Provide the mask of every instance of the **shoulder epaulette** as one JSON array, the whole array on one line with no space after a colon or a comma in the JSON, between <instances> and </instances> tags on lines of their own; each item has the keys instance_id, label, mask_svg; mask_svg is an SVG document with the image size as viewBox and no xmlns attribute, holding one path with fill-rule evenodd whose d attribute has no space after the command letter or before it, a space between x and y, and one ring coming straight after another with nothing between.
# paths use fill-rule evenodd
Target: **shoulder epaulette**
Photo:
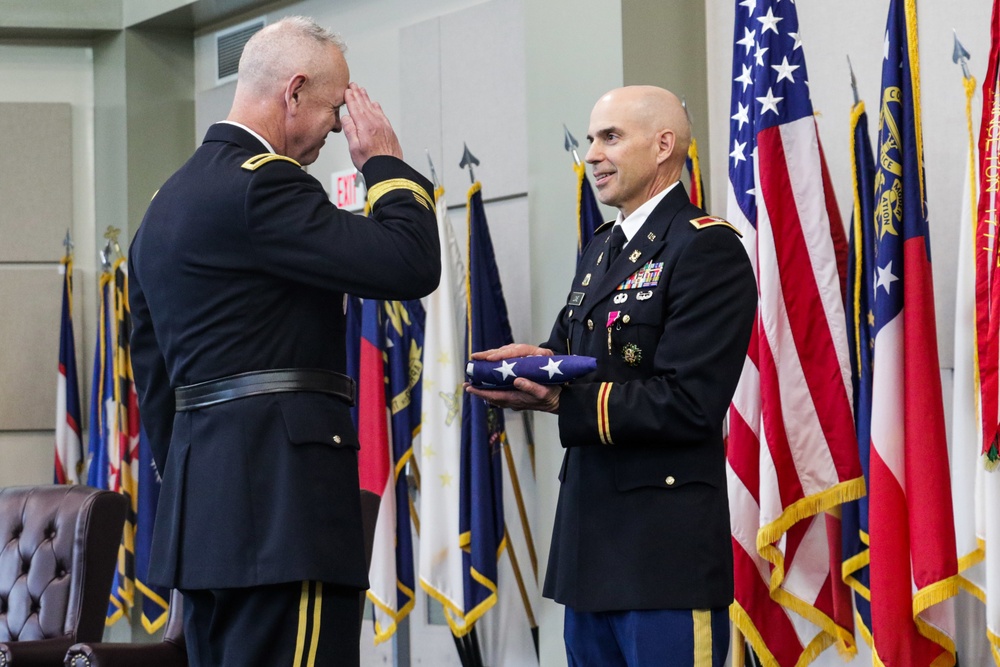
<instances>
[{"instance_id":1,"label":"shoulder epaulette","mask_svg":"<svg viewBox=\"0 0 1000 667\"><path fill-rule=\"evenodd\" d=\"M726 220L712 216L704 216L692 219L689 221L695 228L699 230L714 226L723 226L729 228L739 236L742 237L742 233L734 226Z\"/></svg>"},{"instance_id":2,"label":"shoulder epaulette","mask_svg":"<svg viewBox=\"0 0 1000 667\"><path fill-rule=\"evenodd\" d=\"M603 230L607 229L614 224L615 220L611 220L603 223L595 229L595 234L601 233Z\"/></svg>"},{"instance_id":3,"label":"shoulder epaulette","mask_svg":"<svg viewBox=\"0 0 1000 667\"><path fill-rule=\"evenodd\" d=\"M244 170L254 171L266 164L273 161L287 161L301 168L301 164L292 158L274 153L263 153L255 156L244 162L241 166Z\"/></svg>"}]
</instances>

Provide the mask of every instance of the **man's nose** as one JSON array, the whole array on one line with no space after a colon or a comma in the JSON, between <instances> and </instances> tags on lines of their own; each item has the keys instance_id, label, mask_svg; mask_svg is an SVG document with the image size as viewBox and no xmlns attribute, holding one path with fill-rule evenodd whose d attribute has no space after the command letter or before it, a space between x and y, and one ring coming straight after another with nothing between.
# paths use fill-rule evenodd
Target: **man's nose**
<instances>
[{"instance_id":1,"label":"man's nose","mask_svg":"<svg viewBox=\"0 0 1000 667\"><path fill-rule=\"evenodd\" d=\"M588 149L584 159L586 163L595 164L603 159L599 156L599 152L596 148L596 144L591 144Z\"/></svg>"}]
</instances>

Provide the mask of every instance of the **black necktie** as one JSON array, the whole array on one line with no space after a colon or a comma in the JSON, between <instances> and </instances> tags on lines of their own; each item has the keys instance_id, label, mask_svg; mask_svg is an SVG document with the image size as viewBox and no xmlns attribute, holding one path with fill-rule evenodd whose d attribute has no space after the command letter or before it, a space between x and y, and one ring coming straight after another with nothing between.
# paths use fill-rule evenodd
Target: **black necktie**
<instances>
[{"instance_id":1,"label":"black necktie","mask_svg":"<svg viewBox=\"0 0 1000 667\"><path fill-rule=\"evenodd\" d=\"M612 232L609 243L608 258L609 266L612 264L621 252L627 241L626 236L620 225L615 225Z\"/></svg>"}]
</instances>

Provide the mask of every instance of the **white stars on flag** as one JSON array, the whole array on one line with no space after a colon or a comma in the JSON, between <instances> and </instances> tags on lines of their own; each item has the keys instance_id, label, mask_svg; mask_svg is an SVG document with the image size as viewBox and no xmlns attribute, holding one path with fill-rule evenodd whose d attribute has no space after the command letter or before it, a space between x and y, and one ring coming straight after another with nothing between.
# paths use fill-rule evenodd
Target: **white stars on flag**
<instances>
[{"instance_id":1,"label":"white stars on flag","mask_svg":"<svg viewBox=\"0 0 1000 667\"><path fill-rule=\"evenodd\" d=\"M511 363L505 360L503 360L500 367L492 369L495 371L501 373L501 377L504 381L509 377L518 377L513 369L517 362Z\"/></svg>"},{"instance_id":2,"label":"white stars on flag","mask_svg":"<svg viewBox=\"0 0 1000 667\"><path fill-rule=\"evenodd\" d=\"M783 19L780 17L775 17L773 14L772 8L769 7L766 15L762 17L758 17L757 19L762 25L762 35L769 30L772 30L776 35L779 34L777 27L777 23Z\"/></svg>"},{"instance_id":3,"label":"white stars on flag","mask_svg":"<svg viewBox=\"0 0 1000 667\"><path fill-rule=\"evenodd\" d=\"M561 360L557 361L553 359L549 359L548 363L544 366L540 367L540 370L546 371L549 375L549 379L552 379L556 374L561 375L563 374L559 367L563 361Z\"/></svg>"},{"instance_id":4,"label":"white stars on flag","mask_svg":"<svg viewBox=\"0 0 1000 667\"><path fill-rule=\"evenodd\" d=\"M779 82L786 79L792 83L795 83L792 73L801 66L797 65L790 65L787 56L784 56L781 65L772 65L771 68L778 72L778 76L775 82Z\"/></svg>"},{"instance_id":5,"label":"white stars on flag","mask_svg":"<svg viewBox=\"0 0 1000 667\"><path fill-rule=\"evenodd\" d=\"M773 89L769 87L766 96L756 98L762 105L761 113L762 115L772 110L776 115L778 114L777 103L783 100L785 97L777 97L773 95Z\"/></svg>"},{"instance_id":6,"label":"white stars on flag","mask_svg":"<svg viewBox=\"0 0 1000 667\"><path fill-rule=\"evenodd\" d=\"M741 143L737 140L734 139L734 150L728 155L734 159L734 167L741 161L747 161L744 152L746 146L746 142Z\"/></svg>"},{"instance_id":7,"label":"white stars on flag","mask_svg":"<svg viewBox=\"0 0 1000 667\"><path fill-rule=\"evenodd\" d=\"M756 65L763 67L764 65L764 56L769 49L769 47L762 47L757 43L756 48L754 55Z\"/></svg>"},{"instance_id":8,"label":"white stars on flag","mask_svg":"<svg viewBox=\"0 0 1000 667\"><path fill-rule=\"evenodd\" d=\"M742 65L742 72L740 76L735 78L734 81L742 83L743 87L742 90L745 92L748 85L752 85L753 82L751 77L752 71L750 67L746 65Z\"/></svg>"},{"instance_id":9,"label":"white stars on flag","mask_svg":"<svg viewBox=\"0 0 1000 667\"><path fill-rule=\"evenodd\" d=\"M900 279L892 273L892 261L889 261L886 267L876 267L876 280L875 291L877 296L878 287L884 287L887 294L890 293L890 284Z\"/></svg>"},{"instance_id":10,"label":"white stars on flag","mask_svg":"<svg viewBox=\"0 0 1000 667\"><path fill-rule=\"evenodd\" d=\"M739 130L742 130L744 125L749 122L749 106L738 102L738 108L737 113L730 117L732 120L736 120L739 124Z\"/></svg>"}]
</instances>

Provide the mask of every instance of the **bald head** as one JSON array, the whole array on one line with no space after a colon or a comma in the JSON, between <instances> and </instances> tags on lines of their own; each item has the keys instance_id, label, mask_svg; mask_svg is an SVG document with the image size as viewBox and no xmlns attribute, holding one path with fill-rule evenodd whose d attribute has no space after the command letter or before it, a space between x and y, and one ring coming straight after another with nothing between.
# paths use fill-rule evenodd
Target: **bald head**
<instances>
[{"instance_id":1,"label":"bald head","mask_svg":"<svg viewBox=\"0 0 1000 667\"><path fill-rule=\"evenodd\" d=\"M592 144L585 160L592 165L599 198L605 204L617 206L626 217L639 206L680 178L691 137L690 124L680 99L670 91L654 86L629 86L610 91L600 98L593 108L588 136Z\"/></svg>"}]
</instances>

